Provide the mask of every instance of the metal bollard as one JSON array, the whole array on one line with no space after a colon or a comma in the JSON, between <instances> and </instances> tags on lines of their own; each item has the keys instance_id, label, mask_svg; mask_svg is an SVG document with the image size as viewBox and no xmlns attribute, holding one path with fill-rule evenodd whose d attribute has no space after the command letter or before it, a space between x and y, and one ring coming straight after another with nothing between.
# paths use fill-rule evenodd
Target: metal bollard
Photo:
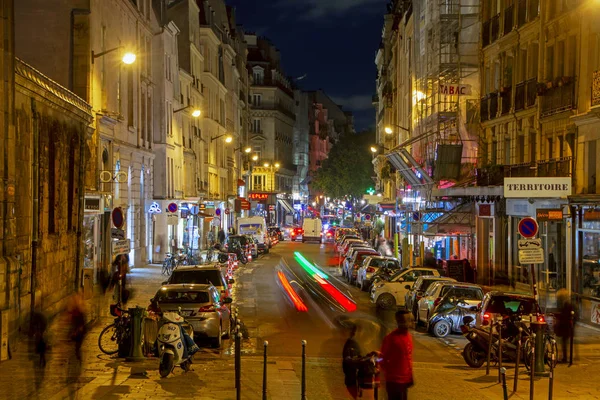
<instances>
[{"instance_id":1,"label":"metal bollard","mask_svg":"<svg viewBox=\"0 0 600 400\"><path fill-rule=\"evenodd\" d=\"M530 362L530 400L534 400L534 387L535 365L535 345L533 345L532 350L532 352ZM533 343L535 343L536 335L534 332L531 336Z\"/></svg>"},{"instance_id":2,"label":"metal bollard","mask_svg":"<svg viewBox=\"0 0 600 400\"><path fill-rule=\"evenodd\" d=\"M143 317L145 309L141 307L134 308L129 308L128 311L131 317L131 339L130 337L131 348L130 346L128 357L126 357L126 361L141 361L145 360L142 350L142 325Z\"/></svg>"},{"instance_id":3,"label":"metal bollard","mask_svg":"<svg viewBox=\"0 0 600 400\"><path fill-rule=\"evenodd\" d=\"M515 366L514 384L513 388L513 392L517 391L518 382L519 368L521 356L522 338L522 331L523 331L522 327L519 327L518 341L517 346L517 356Z\"/></svg>"},{"instance_id":4,"label":"metal bollard","mask_svg":"<svg viewBox=\"0 0 600 400\"><path fill-rule=\"evenodd\" d=\"M262 398L263 400L267 400L267 355L268 341L264 341L264 346L263 365L264 363L263 372L263 387Z\"/></svg>"},{"instance_id":5,"label":"metal bollard","mask_svg":"<svg viewBox=\"0 0 600 400\"><path fill-rule=\"evenodd\" d=\"M508 393L506 379L506 368L502 367L499 371L500 371L501 380L503 391L503 396L504 400L508 400Z\"/></svg>"},{"instance_id":6,"label":"metal bollard","mask_svg":"<svg viewBox=\"0 0 600 400\"><path fill-rule=\"evenodd\" d=\"M493 336L494 324L491 324L490 327L489 341L489 345L487 355L486 373L486 377L490 372L490 368L491 354L492 350Z\"/></svg>"},{"instance_id":7,"label":"metal bollard","mask_svg":"<svg viewBox=\"0 0 600 400\"><path fill-rule=\"evenodd\" d=\"M570 346L569 362L569 366L573 365L574 342L574 322L575 312L571 310L570 325L570 342L569 346Z\"/></svg>"},{"instance_id":8,"label":"metal bollard","mask_svg":"<svg viewBox=\"0 0 600 400\"><path fill-rule=\"evenodd\" d=\"M499 321L498 326L498 334L499 338L498 353L499 365L498 363L499 368L498 383L502 382L502 368L503 370L502 363L502 343L501 324ZM506 370L504 368L504 374Z\"/></svg>"},{"instance_id":9,"label":"metal bollard","mask_svg":"<svg viewBox=\"0 0 600 400\"><path fill-rule=\"evenodd\" d=\"M307 342L306 340L302 340L302 371L301 392L301 400L306 400L306 346Z\"/></svg>"},{"instance_id":10,"label":"metal bollard","mask_svg":"<svg viewBox=\"0 0 600 400\"><path fill-rule=\"evenodd\" d=\"M241 342L242 336L240 332L235 335L235 376L236 398L237 400L241 400Z\"/></svg>"},{"instance_id":11,"label":"metal bollard","mask_svg":"<svg viewBox=\"0 0 600 400\"><path fill-rule=\"evenodd\" d=\"M548 400L552 400L553 396L553 390L554 370L554 366L556 354L552 353L552 357L550 365L549 385L549 395Z\"/></svg>"}]
</instances>

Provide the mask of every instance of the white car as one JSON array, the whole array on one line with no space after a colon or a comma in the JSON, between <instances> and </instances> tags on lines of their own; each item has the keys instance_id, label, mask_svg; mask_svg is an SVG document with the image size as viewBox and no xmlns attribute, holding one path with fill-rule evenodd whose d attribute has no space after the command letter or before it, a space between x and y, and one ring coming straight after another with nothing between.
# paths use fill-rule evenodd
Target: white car
<instances>
[{"instance_id":1,"label":"white car","mask_svg":"<svg viewBox=\"0 0 600 400\"><path fill-rule=\"evenodd\" d=\"M421 299L417 302L417 323L427 324L435 308L444 296L448 296L462 299L470 306L476 306L483 300L483 291L480 286L473 284L456 282L456 280L452 279L453 282L446 281L436 282L431 285Z\"/></svg>"},{"instance_id":2,"label":"white car","mask_svg":"<svg viewBox=\"0 0 600 400\"><path fill-rule=\"evenodd\" d=\"M401 269L401 266L399 260L393 257L387 256L373 256L365 258L365 259L361 267L359 268L356 282L357 286L361 288L361 290L366 291L370 287L372 278L380 268L388 268L395 271Z\"/></svg>"},{"instance_id":3,"label":"white car","mask_svg":"<svg viewBox=\"0 0 600 400\"><path fill-rule=\"evenodd\" d=\"M376 304L380 308L387 309L391 309L405 305L405 294L412 286L418 277L426 275L433 276L439 276L439 272L432 268L417 267L402 270L392 276L389 281L381 282L373 286L371 290L370 297L371 302ZM406 286L410 287L407 290Z\"/></svg>"}]
</instances>

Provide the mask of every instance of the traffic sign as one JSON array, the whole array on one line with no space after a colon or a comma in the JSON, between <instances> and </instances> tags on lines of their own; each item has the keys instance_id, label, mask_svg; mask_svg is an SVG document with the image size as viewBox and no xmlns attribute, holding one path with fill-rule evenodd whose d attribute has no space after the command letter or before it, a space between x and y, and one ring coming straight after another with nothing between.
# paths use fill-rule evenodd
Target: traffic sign
<instances>
[{"instance_id":1,"label":"traffic sign","mask_svg":"<svg viewBox=\"0 0 600 400\"><path fill-rule=\"evenodd\" d=\"M194 205L190 207L189 208L190 214L195 216L196 215L197 215L199 211L199 207L195 205Z\"/></svg>"},{"instance_id":2,"label":"traffic sign","mask_svg":"<svg viewBox=\"0 0 600 400\"><path fill-rule=\"evenodd\" d=\"M121 240L125 239L125 232L123 229L115 228L111 228L111 238L116 239L121 239Z\"/></svg>"},{"instance_id":3,"label":"traffic sign","mask_svg":"<svg viewBox=\"0 0 600 400\"><path fill-rule=\"evenodd\" d=\"M538 249L542 248L542 246L541 239L537 238L538 239L524 239L518 240L518 246L519 250L534 249Z\"/></svg>"},{"instance_id":4,"label":"traffic sign","mask_svg":"<svg viewBox=\"0 0 600 400\"><path fill-rule=\"evenodd\" d=\"M167 208L168 211L172 213L176 213L178 209L178 207L176 203L170 203Z\"/></svg>"},{"instance_id":5,"label":"traffic sign","mask_svg":"<svg viewBox=\"0 0 600 400\"><path fill-rule=\"evenodd\" d=\"M370 220L371 219L371 215L370 214L366 214L365 217L366 220Z\"/></svg>"},{"instance_id":6,"label":"traffic sign","mask_svg":"<svg viewBox=\"0 0 600 400\"><path fill-rule=\"evenodd\" d=\"M519 221L518 228L519 232L523 237L528 238L532 238L536 236L538 232L538 225L537 221L533 218L529 217L525 217Z\"/></svg>"},{"instance_id":7,"label":"traffic sign","mask_svg":"<svg viewBox=\"0 0 600 400\"><path fill-rule=\"evenodd\" d=\"M544 250L541 248L532 249L519 250L518 258L520 264L544 264Z\"/></svg>"},{"instance_id":8,"label":"traffic sign","mask_svg":"<svg viewBox=\"0 0 600 400\"><path fill-rule=\"evenodd\" d=\"M123 211L121 207L118 207L113 209L112 214L112 220L113 224L116 228L121 229L123 226L125 221L124 219L124 215Z\"/></svg>"},{"instance_id":9,"label":"traffic sign","mask_svg":"<svg viewBox=\"0 0 600 400\"><path fill-rule=\"evenodd\" d=\"M221 209L219 208L218 207L215 211L215 215L218 216L222 215L221 214Z\"/></svg>"}]
</instances>

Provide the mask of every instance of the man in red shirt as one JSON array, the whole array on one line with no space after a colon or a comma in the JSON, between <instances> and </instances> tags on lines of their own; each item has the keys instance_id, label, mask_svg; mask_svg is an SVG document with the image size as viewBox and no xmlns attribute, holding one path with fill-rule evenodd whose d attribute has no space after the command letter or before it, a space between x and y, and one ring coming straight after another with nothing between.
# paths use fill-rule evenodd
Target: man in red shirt
<instances>
[{"instance_id":1,"label":"man in red shirt","mask_svg":"<svg viewBox=\"0 0 600 400\"><path fill-rule=\"evenodd\" d=\"M400 310L395 315L398 328L386 336L383 341L381 349L381 366L385 374L386 388L389 400L407 400L407 396L408 388L414 384L412 369L412 354L413 348L412 337L408 330L411 324L410 317L408 311Z\"/></svg>"}]
</instances>

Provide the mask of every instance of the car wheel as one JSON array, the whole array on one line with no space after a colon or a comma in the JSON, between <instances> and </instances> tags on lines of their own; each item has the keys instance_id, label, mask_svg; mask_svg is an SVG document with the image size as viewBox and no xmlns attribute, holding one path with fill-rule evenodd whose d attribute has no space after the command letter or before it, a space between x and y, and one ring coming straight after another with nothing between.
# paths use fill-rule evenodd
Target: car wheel
<instances>
[{"instance_id":1,"label":"car wheel","mask_svg":"<svg viewBox=\"0 0 600 400\"><path fill-rule=\"evenodd\" d=\"M465 361L470 367L475 368L479 368L485 363L486 357L485 352L479 350L474 347L472 343L468 342L463 351L463 357Z\"/></svg>"},{"instance_id":2,"label":"car wheel","mask_svg":"<svg viewBox=\"0 0 600 400\"><path fill-rule=\"evenodd\" d=\"M377 306L383 309L391 309L396 306L396 301L393 295L392 295L388 293L381 294L378 298L376 302Z\"/></svg>"},{"instance_id":3,"label":"car wheel","mask_svg":"<svg viewBox=\"0 0 600 400\"><path fill-rule=\"evenodd\" d=\"M447 336L450 332L451 328L450 324L446 321L444 320L440 320L433 325L432 331L434 335L435 336L439 338L443 338Z\"/></svg>"},{"instance_id":4,"label":"car wheel","mask_svg":"<svg viewBox=\"0 0 600 400\"><path fill-rule=\"evenodd\" d=\"M213 338L213 348L221 348L222 344L222 328L220 324L219 328L218 333L216 338Z\"/></svg>"}]
</instances>

